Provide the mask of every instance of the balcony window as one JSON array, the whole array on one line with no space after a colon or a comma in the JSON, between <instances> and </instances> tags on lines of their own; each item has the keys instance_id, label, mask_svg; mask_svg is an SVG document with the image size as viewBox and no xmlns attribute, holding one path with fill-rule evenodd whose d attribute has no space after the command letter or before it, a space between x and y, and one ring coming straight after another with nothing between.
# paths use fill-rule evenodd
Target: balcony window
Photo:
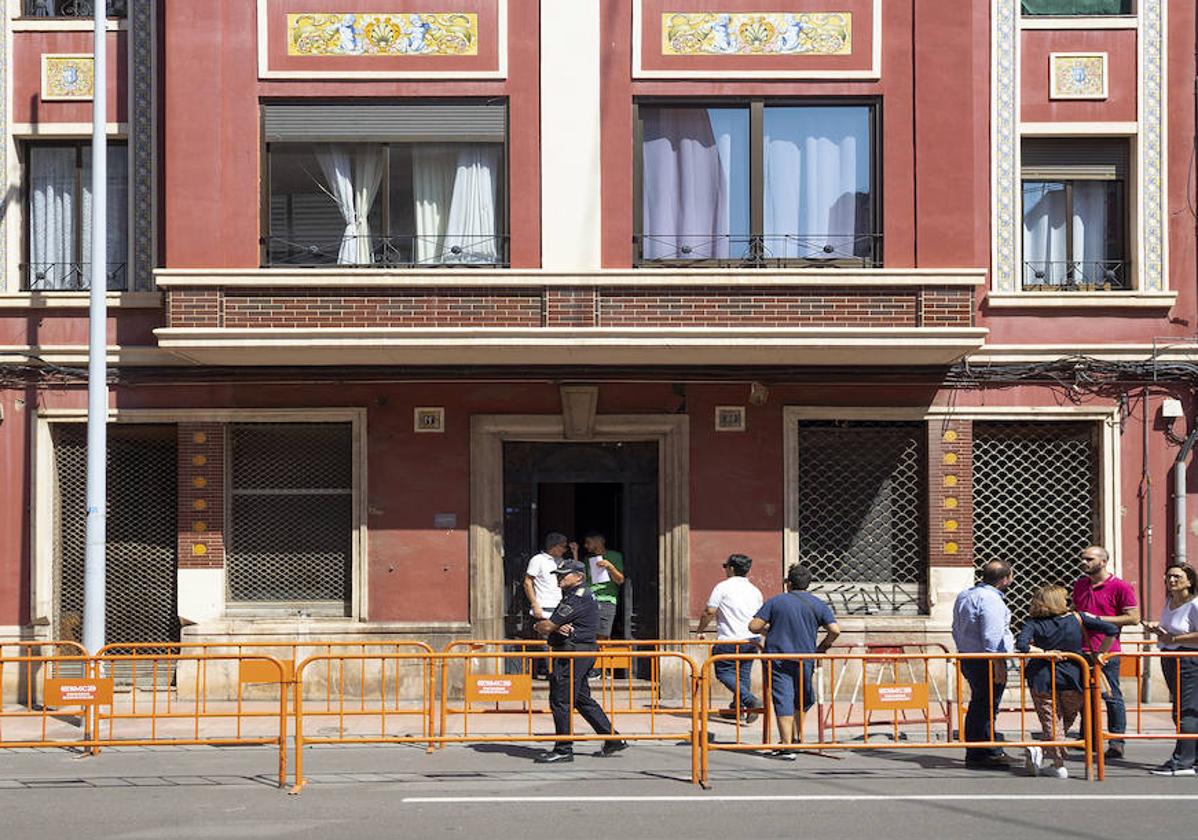
<instances>
[{"instance_id":1,"label":"balcony window","mask_svg":"<svg viewBox=\"0 0 1198 840\"><path fill-rule=\"evenodd\" d=\"M27 245L23 279L24 289L42 291L83 290L90 286L92 239L92 162L90 142L31 144L26 147L26 187ZM107 289L122 290L126 288L127 231L128 227L127 147L122 144L109 144L107 154Z\"/></svg>"},{"instance_id":2,"label":"balcony window","mask_svg":"<svg viewBox=\"0 0 1198 840\"><path fill-rule=\"evenodd\" d=\"M23 14L27 17L54 18L91 18L95 11L95 0L23 0L22 7ZM107 0L107 15L111 17L125 17L127 13L128 0Z\"/></svg>"},{"instance_id":3,"label":"balcony window","mask_svg":"<svg viewBox=\"0 0 1198 840\"><path fill-rule=\"evenodd\" d=\"M1022 0L1022 14L1030 16L1082 16L1127 15L1134 14L1133 0Z\"/></svg>"},{"instance_id":4,"label":"balcony window","mask_svg":"<svg viewBox=\"0 0 1198 840\"><path fill-rule=\"evenodd\" d=\"M264 260L269 266L493 266L506 264L505 170L502 111L496 126L493 106L454 106L440 114L433 105L415 113L412 108L385 111L365 106L350 106L367 114L368 122L330 121L321 116L337 111L338 105L315 109L307 126L287 124L298 112L267 111L268 203ZM322 135L317 142L292 140L299 133Z\"/></svg>"},{"instance_id":5,"label":"balcony window","mask_svg":"<svg viewBox=\"0 0 1198 840\"><path fill-rule=\"evenodd\" d=\"M1025 141L1023 168L1023 244L1024 258L1023 289L1029 291L1099 291L1130 289L1127 256L1127 204L1126 193L1128 150L1126 141L1099 140L1091 141L1056 139Z\"/></svg>"},{"instance_id":6,"label":"balcony window","mask_svg":"<svg viewBox=\"0 0 1198 840\"><path fill-rule=\"evenodd\" d=\"M780 104L757 102L700 106L685 104L642 104L637 108L640 139L637 262L643 265L689 263L758 266L803 264L873 266L881 263L876 220L873 107L865 104Z\"/></svg>"}]
</instances>

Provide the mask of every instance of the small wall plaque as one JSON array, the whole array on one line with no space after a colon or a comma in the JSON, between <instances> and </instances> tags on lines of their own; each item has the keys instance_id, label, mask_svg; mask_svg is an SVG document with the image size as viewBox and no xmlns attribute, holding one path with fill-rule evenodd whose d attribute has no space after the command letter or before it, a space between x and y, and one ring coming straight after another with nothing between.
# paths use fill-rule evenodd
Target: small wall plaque
<instances>
[{"instance_id":1,"label":"small wall plaque","mask_svg":"<svg viewBox=\"0 0 1198 840\"><path fill-rule=\"evenodd\" d=\"M744 406L717 406L715 410L715 430L721 432L743 432L746 428L746 411Z\"/></svg>"},{"instance_id":2,"label":"small wall plaque","mask_svg":"<svg viewBox=\"0 0 1198 840\"><path fill-rule=\"evenodd\" d=\"M444 407L416 407L414 411L414 431L418 433L444 433Z\"/></svg>"},{"instance_id":3,"label":"small wall plaque","mask_svg":"<svg viewBox=\"0 0 1198 840\"><path fill-rule=\"evenodd\" d=\"M94 57L90 54L42 54L41 101L67 101L92 100L94 93Z\"/></svg>"},{"instance_id":4,"label":"small wall plaque","mask_svg":"<svg viewBox=\"0 0 1198 840\"><path fill-rule=\"evenodd\" d=\"M1050 99L1059 100L1102 100L1108 98L1107 53L1050 53Z\"/></svg>"}]
</instances>

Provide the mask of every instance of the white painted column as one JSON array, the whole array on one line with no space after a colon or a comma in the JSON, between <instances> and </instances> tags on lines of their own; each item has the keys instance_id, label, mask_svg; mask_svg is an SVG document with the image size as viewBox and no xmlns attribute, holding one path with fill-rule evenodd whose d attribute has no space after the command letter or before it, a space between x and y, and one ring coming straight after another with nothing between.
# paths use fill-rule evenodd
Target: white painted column
<instances>
[{"instance_id":1,"label":"white painted column","mask_svg":"<svg viewBox=\"0 0 1198 840\"><path fill-rule=\"evenodd\" d=\"M541 83L541 196L542 266L548 269L571 270L598 269L601 263L600 128L600 61L599 0L540 0Z\"/></svg>"}]
</instances>

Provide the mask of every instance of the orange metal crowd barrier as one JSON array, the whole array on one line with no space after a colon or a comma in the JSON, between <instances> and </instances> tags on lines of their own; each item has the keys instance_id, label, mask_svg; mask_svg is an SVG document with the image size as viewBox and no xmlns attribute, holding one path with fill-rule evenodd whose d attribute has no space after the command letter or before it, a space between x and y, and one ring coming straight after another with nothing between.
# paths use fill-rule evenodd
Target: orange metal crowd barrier
<instances>
[{"instance_id":1,"label":"orange metal crowd barrier","mask_svg":"<svg viewBox=\"0 0 1198 840\"><path fill-rule=\"evenodd\" d=\"M926 683L929 687L929 708L917 712L905 709L899 710L904 725L927 723L939 725L953 721L954 685L952 681L945 682L942 690L941 682L928 672L926 660L917 659L896 661L882 656L889 654L914 654L933 653L945 655L951 653L945 645L938 643L866 644L840 645L830 648L833 655L861 653L867 656L857 669L841 668L835 680L830 680L828 686L832 703L824 692L817 692L817 710L820 738L831 728L855 728L869 721L876 710L865 708L864 688L868 685L882 683L882 672L889 672L889 682ZM845 683L851 679L852 683L848 700L839 704L842 713L840 719L836 718L837 700L841 698ZM870 678L870 667L875 669L874 678ZM862 717L853 717L858 711ZM900 669L906 670L901 676Z\"/></svg>"},{"instance_id":2,"label":"orange metal crowd barrier","mask_svg":"<svg viewBox=\"0 0 1198 840\"><path fill-rule=\"evenodd\" d=\"M73 747L95 753L108 746L270 745L277 747L279 786L286 785L287 716L285 691L277 690L277 699L265 701L264 709L238 698L229 701L227 687L211 677L213 663L227 663L238 684L249 675L255 681L282 685L285 671L281 662L269 656L205 654L118 654L99 656L23 656L0 658L0 673L13 665L36 676L18 706L0 706L0 748Z\"/></svg>"},{"instance_id":3,"label":"orange metal crowd barrier","mask_svg":"<svg viewBox=\"0 0 1198 840\"><path fill-rule=\"evenodd\" d=\"M950 719L944 722L943 738L935 738L929 706L932 689L929 682L864 683L864 718L851 727L837 726L836 695L830 691L831 725L806 741L806 724L813 714L796 701L795 742L785 744L771 738L767 721L760 744L743 739L739 721L730 741L715 741L710 730L711 709L705 700L700 716L700 777L705 785L710 783L710 753L716 751L756 752L766 750L777 752L804 751L903 749L951 749L1003 747L1077 747L1085 750L1086 778L1093 778L1093 753L1089 729L1083 725L1081 738L1071 740L1057 722L1058 699L1054 681L1057 663L1068 659L1079 668L1083 686L1090 685L1090 667L1080 655L1064 653L1028 654L965 654L940 652L915 654L729 654L710 657L702 668L701 680L709 686L714 680L714 664L720 661L740 662L748 660L762 663L765 695L770 697L774 677L770 662L812 662L814 686L807 686L805 668L797 668L796 700L810 687L816 695L828 685L836 685L838 670L861 669L880 660L891 664L892 674L908 662L918 663L918 672L943 676L946 692L951 684L957 697L966 696L966 682L959 666L965 660L987 661L991 670L1007 667L1007 660L1015 661L1022 693L1027 691L1024 675L1028 662L1044 659L1050 668L1052 725L1046 737L1040 737L1040 721L1027 713L1022 702L1018 712L989 716L989 741L964 742L964 699L956 732ZM901 737L914 725L923 737ZM891 738L884 745L871 738L875 735L887 735ZM917 719L903 720L904 712L918 712ZM872 712L890 719L874 723ZM1001 738L1011 729L1017 730L1016 738Z\"/></svg>"},{"instance_id":4,"label":"orange metal crowd barrier","mask_svg":"<svg viewBox=\"0 0 1198 840\"><path fill-rule=\"evenodd\" d=\"M1144 702L1142 686L1138 681L1136 693L1130 698L1125 694L1129 725L1127 733L1112 733L1104 714L1105 704L1102 698L1103 687L1100 669L1094 668L1091 679L1091 708L1095 720L1106 721L1104 725L1097 728L1094 749L1099 780L1105 779L1105 759L1106 741L1113 739L1128 741L1163 741L1198 740L1198 733L1181 732L1179 715L1175 711L1175 702L1152 704ZM1174 685L1181 685L1181 661L1188 659L1198 660L1198 652L1181 650L1149 650L1147 644L1138 644L1139 650L1125 650L1100 657L1102 663L1117 656L1121 659L1121 673L1139 675L1148 668L1152 660L1156 660L1163 677L1167 668L1174 676ZM1162 750L1161 763L1170 757ZM1130 726L1134 715L1135 727Z\"/></svg>"},{"instance_id":5,"label":"orange metal crowd barrier","mask_svg":"<svg viewBox=\"0 0 1198 840\"><path fill-rule=\"evenodd\" d=\"M547 716L537 715L532 702L532 681L530 672L507 673L506 661L595 659L596 652L551 652L547 650L486 651L482 657L496 664L493 669L473 668L471 662L480 658L478 650L460 649L469 645L438 653L384 654L334 654L309 657L297 666L294 693L296 762L294 793L305 786L303 747L315 744L409 744L542 743L560 740ZM608 715L617 734L571 733L568 738L574 741L629 740L684 740L690 745L692 780L698 781L697 717L699 704L694 695L699 689L698 669L693 660L681 653L664 651L621 651L618 656L632 661L657 660L659 672L671 668L660 663L671 662L690 694L684 708L666 708L649 701L645 707L629 711L603 702L602 695L594 697ZM378 688L361 697L347 698L339 682L331 703L316 709L315 715L336 720L336 734L308 734L306 719L314 715L303 687L312 668L331 673L356 663L357 667L397 675L407 668L421 674L421 689L418 698L383 679L371 683ZM462 663L462 682L449 681L455 664ZM450 698L461 697L461 706L454 706ZM418 729L411 715L421 716Z\"/></svg>"}]
</instances>

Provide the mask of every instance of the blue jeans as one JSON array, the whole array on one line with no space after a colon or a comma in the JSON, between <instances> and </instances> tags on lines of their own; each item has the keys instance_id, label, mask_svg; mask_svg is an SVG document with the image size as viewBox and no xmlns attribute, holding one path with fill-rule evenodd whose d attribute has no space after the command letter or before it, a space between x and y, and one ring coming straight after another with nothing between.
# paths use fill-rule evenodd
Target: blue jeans
<instances>
[{"instance_id":1,"label":"blue jeans","mask_svg":"<svg viewBox=\"0 0 1198 840\"><path fill-rule=\"evenodd\" d=\"M802 685L802 708L804 712L808 711L815 703L814 680L814 661L810 659L803 660L775 660L771 662L771 696L774 712L777 717L790 717L796 714L796 699L800 681Z\"/></svg>"},{"instance_id":2,"label":"blue jeans","mask_svg":"<svg viewBox=\"0 0 1198 840\"><path fill-rule=\"evenodd\" d=\"M1105 682L1108 689L1102 693L1107 713L1107 730L1111 733L1124 733L1126 729L1126 710L1120 683L1120 659L1116 656L1104 663L1102 670L1106 678ZM1120 746L1124 743L1122 739L1110 739L1110 744Z\"/></svg>"},{"instance_id":3,"label":"blue jeans","mask_svg":"<svg viewBox=\"0 0 1198 840\"><path fill-rule=\"evenodd\" d=\"M714 672L716 677L734 696L738 714L744 710L759 708L760 703L751 690L751 676L753 661L749 660L735 662L726 660L714 662ZM743 644L717 644L712 647L712 655L737 654L753 654L758 652L758 648L755 644L745 643ZM737 680L737 671L739 671L739 691Z\"/></svg>"},{"instance_id":4,"label":"blue jeans","mask_svg":"<svg viewBox=\"0 0 1198 840\"><path fill-rule=\"evenodd\" d=\"M995 674L1005 673L1006 663L1002 660L989 661L977 659L972 660L960 660L960 670L970 687L970 699L965 719L965 741L983 741L1000 740L998 731L991 733L991 722L996 719L998 710L1006 683L992 683L989 668L993 666ZM982 760L1003 755L1001 748L976 748L966 747L966 760Z\"/></svg>"},{"instance_id":5,"label":"blue jeans","mask_svg":"<svg viewBox=\"0 0 1198 840\"><path fill-rule=\"evenodd\" d=\"M1198 653L1185 657L1160 659L1162 671L1171 696L1173 718L1181 734L1198 734ZM1171 759L1175 766L1185 768L1193 767L1198 761L1198 740L1177 740Z\"/></svg>"}]
</instances>

